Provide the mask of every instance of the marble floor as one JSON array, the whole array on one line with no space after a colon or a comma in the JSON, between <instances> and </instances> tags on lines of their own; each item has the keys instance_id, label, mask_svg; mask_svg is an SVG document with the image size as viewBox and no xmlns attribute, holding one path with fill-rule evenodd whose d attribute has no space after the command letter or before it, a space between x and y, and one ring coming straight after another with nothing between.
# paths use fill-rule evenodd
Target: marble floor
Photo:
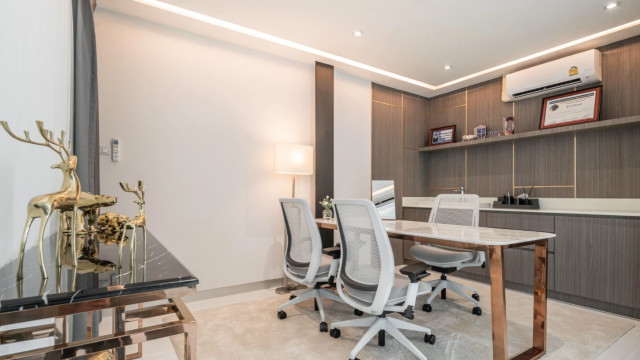
<instances>
[{"instance_id":1,"label":"marble floor","mask_svg":"<svg viewBox=\"0 0 640 360\"><path fill-rule=\"evenodd\" d=\"M550 300L549 305L549 315L556 315L550 322L548 341L550 352L544 359L572 359L621 360L640 359L640 321ZM253 311L253 315L267 313L261 324L258 320L254 324L253 335L247 330L247 337L256 337L256 329L264 333L262 341L246 340L246 347L257 346L261 341L272 342L283 341L276 336L268 335L271 329L298 331L297 326L315 336L317 326L312 304L301 304L287 311L290 316L285 321L278 321L275 316L275 306L286 301L287 296L275 296L273 288L193 302L187 304L198 320L211 322L211 328L222 329L220 325L231 319L237 319L241 323L243 314ZM434 301L434 311L429 315L433 322L432 329L440 342L450 341L438 351L430 351L428 346L421 348L430 359L446 358L472 358L467 353L484 354L479 358L486 358L487 345L490 341L490 334L482 334L486 325L479 322L490 320L488 286L466 280L459 280L479 290L483 306L483 320L466 313L471 307L464 303L454 294L448 294L447 306L452 306L457 315L453 316L451 309L443 309L440 314L435 310L438 299ZM529 311L514 310L508 307L508 321L512 325L509 331L510 347L522 348L522 339L528 339L530 331L519 323L528 323ZM175 353L173 344L168 338L145 343L143 350L143 359L180 359ZM229 354L222 356L209 351L213 346L207 346L207 341L219 343L220 339L210 339L206 336L207 328L201 329L199 325L199 359L216 359L229 358ZM455 353L455 337L467 327L475 339L477 333L482 346L477 349L461 348ZM362 334L359 330L355 330L342 340L326 339L328 344L334 342L332 347L344 347L345 355ZM507 291L507 304L527 310L531 308L527 301L530 297L514 291ZM377 355L376 348L372 346L369 353L362 353L361 358L389 358L388 354ZM328 304L327 308L344 316L348 313L342 304ZM249 351L232 358L253 359L255 354ZM107 318L101 325L105 332L109 331L110 322ZM590 331L583 331L590 322L598 325ZM260 357L265 359L276 358L273 353ZM519 335L512 336L512 328L518 328ZM249 303L258 304L247 309ZM227 314L220 315L222 307ZM244 336L236 332L235 337ZM437 316L442 316L440 323ZM331 318L327 313L329 323ZM237 317L232 314L238 312Z\"/></svg>"}]
</instances>

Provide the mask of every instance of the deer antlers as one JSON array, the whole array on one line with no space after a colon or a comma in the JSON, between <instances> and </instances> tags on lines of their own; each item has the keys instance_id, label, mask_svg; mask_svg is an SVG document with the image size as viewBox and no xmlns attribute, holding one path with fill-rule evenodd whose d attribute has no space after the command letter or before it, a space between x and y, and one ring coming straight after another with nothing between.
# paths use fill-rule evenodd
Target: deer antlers
<instances>
[{"instance_id":1,"label":"deer antlers","mask_svg":"<svg viewBox=\"0 0 640 360\"><path fill-rule=\"evenodd\" d=\"M48 147L58 154L63 161L67 161L70 157L70 151L72 143L69 139L66 148L64 144L65 142L66 131L61 130L59 138L55 142L53 139L53 132L49 130L45 129L42 121L35 121L39 132L45 142L37 142L30 139L29 131L25 130L24 133L25 137L22 138L14 134L10 129L6 121L0 121L0 125L10 136L19 141L31 144ZM66 158L63 155L63 151Z\"/></svg>"},{"instance_id":2,"label":"deer antlers","mask_svg":"<svg viewBox=\"0 0 640 360\"><path fill-rule=\"evenodd\" d=\"M119 183L121 187L125 192L129 192L133 193L137 196L139 200L144 201L145 201L144 196L145 198L144 187L142 179L138 179L138 187L133 189L131 189L128 183L125 183L121 181Z\"/></svg>"}]
</instances>

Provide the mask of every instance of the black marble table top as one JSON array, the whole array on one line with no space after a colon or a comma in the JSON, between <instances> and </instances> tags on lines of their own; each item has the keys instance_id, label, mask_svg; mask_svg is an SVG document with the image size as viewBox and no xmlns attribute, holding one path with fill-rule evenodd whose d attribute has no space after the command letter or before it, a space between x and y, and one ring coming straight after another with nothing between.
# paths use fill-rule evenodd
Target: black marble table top
<instances>
[{"instance_id":1,"label":"black marble table top","mask_svg":"<svg viewBox=\"0 0 640 360\"><path fill-rule=\"evenodd\" d=\"M47 280L43 282L37 259L37 251L35 246L27 250L24 261L24 279L20 282L16 282L17 257L0 268L0 313L28 309L92 300L165 289L184 287L195 287L199 280L191 274L152 234L148 232L147 245L147 262L143 265L143 254L142 237L140 233L137 237L136 265L133 273L130 268L130 255L128 243L123 249L123 265L121 270L115 270L97 274L93 273L77 274L75 288L72 285L72 270L64 265L57 275L55 260L55 237L46 238L44 245L44 255L48 276ZM107 246L100 244L99 259L118 263L118 249L116 245Z\"/></svg>"}]
</instances>

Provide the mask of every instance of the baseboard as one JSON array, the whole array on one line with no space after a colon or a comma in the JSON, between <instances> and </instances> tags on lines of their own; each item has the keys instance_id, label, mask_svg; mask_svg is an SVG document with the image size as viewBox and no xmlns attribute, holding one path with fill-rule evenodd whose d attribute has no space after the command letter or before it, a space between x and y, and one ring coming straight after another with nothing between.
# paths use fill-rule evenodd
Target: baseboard
<instances>
[{"instance_id":1,"label":"baseboard","mask_svg":"<svg viewBox=\"0 0 640 360\"><path fill-rule=\"evenodd\" d=\"M204 290L199 290L195 295L184 297L182 301L189 302L197 301L238 294L248 292L266 289L283 285L283 278L277 278L273 279L255 282L229 286Z\"/></svg>"}]
</instances>

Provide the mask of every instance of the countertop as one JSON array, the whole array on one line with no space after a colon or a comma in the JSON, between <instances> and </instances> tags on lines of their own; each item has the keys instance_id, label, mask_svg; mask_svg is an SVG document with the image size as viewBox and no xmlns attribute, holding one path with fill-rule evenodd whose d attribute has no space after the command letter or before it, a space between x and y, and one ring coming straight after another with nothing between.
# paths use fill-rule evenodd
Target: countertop
<instances>
[{"instance_id":1,"label":"countertop","mask_svg":"<svg viewBox=\"0 0 640 360\"><path fill-rule=\"evenodd\" d=\"M121 271L115 270L97 274L77 274L76 289L71 287L71 269L63 266L58 277L56 273L55 256L55 241L52 237L45 239L44 248L45 265L48 273L48 281L42 281L37 258L37 247L28 248L24 260L24 280L20 283L16 282L17 257L0 268L0 312L4 312L106 298L123 295L182 287L195 287L199 281L149 232L147 238L147 262L143 265L143 252L141 235L137 240L138 245L135 276L130 272L129 261L130 254L128 243L123 249L123 267ZM105 246L101 244L99 258L117 264L118 249L117 245Z\"/></svg>"},{"instance_id":2,"label":"countertop","mask_svg":"<svg viewBox=\"0 0 640 360\"><path fill-rule=\"evenodd\" d=\"M497 198L481 198L481 204L480 211L497 212L533 213L538 214L573 215L603 216L622 217L640 217L640 199L590 199L560 198L540 198L540 209L521 209L499 208L492 208L491 205ZM436 197L403 197L403 207L412 208L431 208Z\"/></svg>"},{"instance_id":3,"label":"countertop","mask_svg":"<svg viewBox=\"0 0 640 360\"><path fill-rule=\"evenodd\" d=\"M539 240L555 238L555 234L542 232L479 227L465 226L401 220L383 220L383 225L392 238L394 234L412 236L433 239L437 239L461 243L469 244L493 246L502 246L523 244ZM316 223L325 227L337 227L336 218L330 220L316 219Z\"/></svg>"}]
</instances>

